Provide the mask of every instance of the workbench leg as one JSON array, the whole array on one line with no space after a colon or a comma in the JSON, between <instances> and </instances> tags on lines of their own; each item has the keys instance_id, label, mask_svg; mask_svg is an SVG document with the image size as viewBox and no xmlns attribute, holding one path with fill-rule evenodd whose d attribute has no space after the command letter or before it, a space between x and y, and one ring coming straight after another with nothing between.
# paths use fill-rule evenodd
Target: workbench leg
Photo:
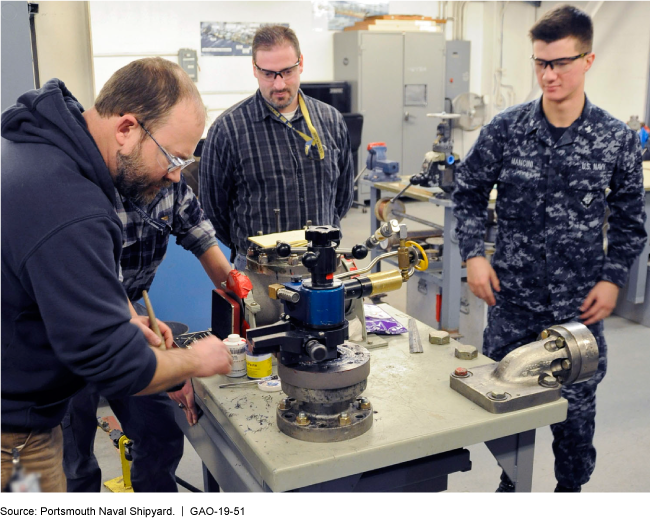
<instances>
[{"instance_id":1,"label":"workbench leg","mask_svg":"<svg viewBox=\"0 0 650 518\"><path fill-rule=\"evenodd\" d=\"M220 487L216 480L209 471L204 463L202 463L203 476L204 488L204 492L220 492Z\"/></svg>"},{"instance_id":2,"label":"workbench leg","mask_svg":"<svg viewBox=\"0 0 650 518\"><path fill-rule=\"evenodd\" d=\"M515 486L515 492L530 492L532 488L532 483L535 437L536 429L489 441L485 443L488 448L494 456L501 467L506 473Z\"/></svg>"},{"instance_id":3,"label":"workbench leg","mask_svg":"<svg viewBox=\"0 0 650 518\"><path fill-rule=\"evenodd\" d=\"M442 288L441 329L453 333L459 330L460 311L461 273L462 267L458 240L456 236L456 219L453 214L451 204L445 206L444 219L444 229L443 233L444 239L442 265Z\"/></svg>"}]
</instances>

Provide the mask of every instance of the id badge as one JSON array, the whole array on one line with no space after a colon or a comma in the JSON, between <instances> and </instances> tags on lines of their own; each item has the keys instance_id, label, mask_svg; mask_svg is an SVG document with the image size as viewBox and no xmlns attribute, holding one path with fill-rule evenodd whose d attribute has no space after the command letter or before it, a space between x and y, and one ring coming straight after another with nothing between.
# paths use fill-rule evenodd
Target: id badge
<instances>
[{"instance_id":1,"label":"id badge","mask_svg":"<svg viewBox=\"0 0 650 518\"><path fill-rule=\"evenodd\" d=\"M8 484L8 490L11 492L40 492L40 474L35 473L25 474L22 466L20 462L20 453L18 448L14 448L12 451L13 459L12 458L13 471Z\"/></svg>"}]
</instances>

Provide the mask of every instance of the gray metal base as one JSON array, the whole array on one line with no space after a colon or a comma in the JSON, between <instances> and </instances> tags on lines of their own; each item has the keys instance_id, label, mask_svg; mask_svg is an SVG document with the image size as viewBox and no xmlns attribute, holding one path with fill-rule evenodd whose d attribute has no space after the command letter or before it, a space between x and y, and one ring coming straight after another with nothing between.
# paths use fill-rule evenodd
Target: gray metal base
<instances>
[{"instance_id":1,"label":"gray metal base","mask_svg":"<svg viewBox=\"0 0 650 518\"><path fill-rule=\"evenodd\" d=\"M339 414L307 414L309 422L304 425L297 424L297 417L300 411L300 405L296 401L291 408L285 409L277 408L276 421L279 429L287 435L296 439L310 442L325 443L342 441L357 437L368 431L372 427L373 419L373 408L363 409L359 408L358 402L354 401L344 410L349 416L349 424L340 424Z\"/></svg>"}]
</instances>

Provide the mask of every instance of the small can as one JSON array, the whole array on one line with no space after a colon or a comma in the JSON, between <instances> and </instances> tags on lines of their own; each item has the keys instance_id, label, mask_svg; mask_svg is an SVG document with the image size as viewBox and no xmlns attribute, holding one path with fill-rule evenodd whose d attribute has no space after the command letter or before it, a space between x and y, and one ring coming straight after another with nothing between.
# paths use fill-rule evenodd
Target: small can
<instances>
[{"instance_id":1,"label":"small can","mask_svg":"<svg viewBox=\"0 0 650 518\"><path fill-rule=\"evenodd\" d=\"M247 372L246 351L246 340L242 338L237 334L230 334L224 342L228 348L232 356L233 360L232 371L226 376L231 377L240 377L245 376Z\"/></svg>"},{"instance_id":2,"label":"small can","mask_svg":"<svg viewBox=\"0 0 650 518\"><path fill-rule=\"evenodd\" d=\"M246 366L247 374L249 379L259 379L268 377L272 375L272 357L271 353L255 356L246 353Z\"/></svg>"}]
</instances>

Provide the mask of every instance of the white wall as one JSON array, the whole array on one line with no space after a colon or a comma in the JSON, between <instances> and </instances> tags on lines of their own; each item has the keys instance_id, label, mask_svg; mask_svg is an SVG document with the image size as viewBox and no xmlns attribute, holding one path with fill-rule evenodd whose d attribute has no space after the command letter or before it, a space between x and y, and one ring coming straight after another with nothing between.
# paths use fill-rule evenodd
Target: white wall
<instances>
[{"instance_id":1,"label":"white wall","mask_svg":"<svg viewBox=\"0 0 650 518\"><path fill-rule=\"evenodd\" d=\"M225 109L256 90L257 84L252 72L250 57L200 56L200 21L288 22L298 35L305 58L303 81L333 80L333 34L313 22L311 1L133 2L90 2L95 74L95 94L113 72L130 61L143 56L161 55L175 61L179 48L197 49L200 66L198 88L202 92L211 120ZM534 21L559 2L543 2L539 9L526 2L463 2L462 20L449 20L446 32L449 40L455 23L462 24L463 38L472 41L470 91L486 96L488 120L502 108L539 96L529 57L533 51L527 33ZM650 2L570 2L594 15L596 62L588 75L587 93L591 100L625 122L635 113L642 118L645 112L650 54ZM439 2L419 1L391 1L389 7L390 14L416 14L437 17L441 8ZM478 130L470 133L456 131L455 138L461 157L465 154L478 135ZM453 2L447 2L446 15L452 17Z\"/></svg>"}]
</instances>

